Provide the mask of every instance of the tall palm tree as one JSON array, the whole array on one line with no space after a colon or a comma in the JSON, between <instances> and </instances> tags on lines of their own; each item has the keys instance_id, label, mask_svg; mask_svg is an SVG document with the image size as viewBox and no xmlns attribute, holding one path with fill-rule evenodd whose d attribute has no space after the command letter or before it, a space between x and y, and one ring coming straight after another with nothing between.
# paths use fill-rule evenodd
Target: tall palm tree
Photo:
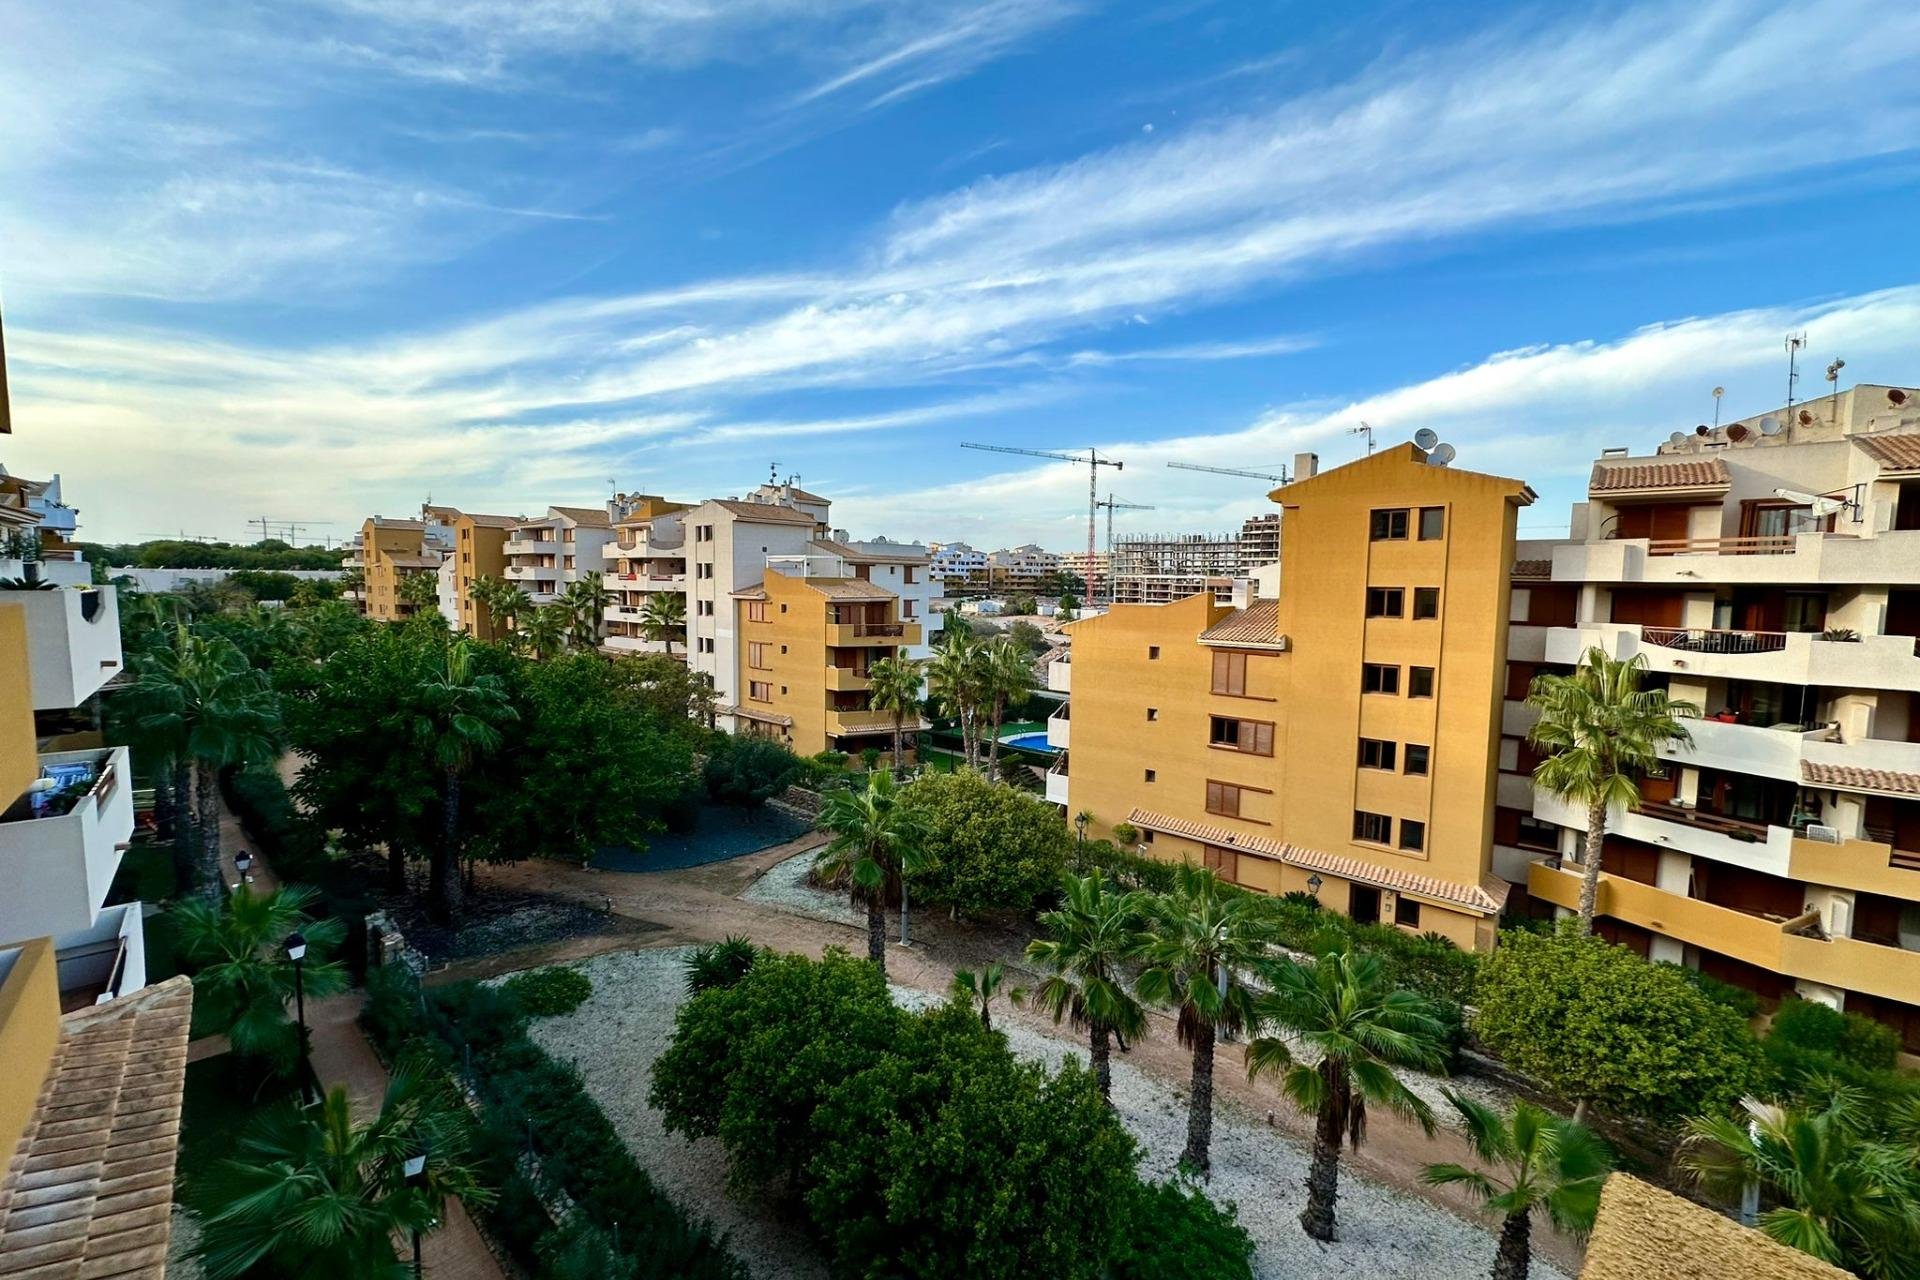
<instances>
[{"instance_id":1,"label":"tall palm tree","mask_svg":"<svg viewBox=\"0 0 1920 1280\"><path fill-rule=\"evenodd\" d=\"M970 637L956 633L951 636L929 663L926 671L929 693L960 726L964 759L969 766L977 767L977 716L984 687L982 667L983 647Z\"/></svg>"},{"instance_id":2,"label":"tall palm tree","mask_svg":"<svg viewBox=\"0 0 1920 1280\"><path fill-rule=\"evenodd\" d=\"M1774 1205L1758 1214L1757 1227L1774 1240L1873 1280L1911 1280L1920 1274L1920 1175L1912 1147L1869 1137L1863 1096L1842 1089L1826 1104L1806 1110L1744 1100L1745 1118L1715 1116L1690 1120L1678 1161L1710 1193L1734 1200L1755 1183Z\"/></svg>"},{"instance_id":3,"label":"tall palm tree","mask_svg":"<svg viewBox=\"0 0 1920 1280\"><path fill-rule=\"evenodd\" d=\"M396 588L396 595L400 601L413 607L416 612L424 612L438 608L438 574L425 571L418 571L401 576Z\"/></svg>"},{"instance_id":4,"label":"tall palm tree","mask_svg":"<svg viewBox=\"0 0 1920 1280\"><path fill-rule=\"evenodd\" d=\"M664 643L666 654L671 655L674 639L684 640L686 619L685 598L676 592L655 592L648 594L642 606L640 626L643 637L651 642Z\"/></svg>"},{"instance_id":5,"label":"tall palm tree","mask_svg":"<svg viewBox=\"0 0 1920 1280\"><path fill-rule=\"evenodd\" d=\"M817 824L834 836L816 857L815 866L827 880L847 877L854 900L866 902L869 958L885 975L885 899L889 883L926 869L929 826L922 812L904 803L904 795L888 772L869 772L865 790L838 789L827 794Z\"/></svg>"},{"instance_id":6,"label":"tall palm tree","mask_svg":"<svg viewBox=\"0 0 1920 1280\"><path fill-rule=\"evenodd\" d=\"M1325 1242L1334 1240L1340 1144L1343 1138L1356 1150L1364 1139L1368 1104L1381 1105L1415 1120L1431 1135L1434 1124L1431 1108L1394 1075L1394 1066L1440 1071L1444 1065L1445 1031L1426 999L1388 983L1379 956L1345 950L1329 952L1306 964L1287 961L1263 969L1270 988L1252 1002L1256 1024L1271 1033L1253 1041L1247 1052L1249 1078L1279 1072L1281 1089L1300 1110L1316 1116L1306 1207L1299 1219L1308 1235ZM1318 1057L1311 1065L1296 1058L1286 1036L1294 1038Z\"/></svg>"},{"instance_id":7,"label":"tall palm tree","mask_svg":"<svg viewBox=\"0 0 1920 1280\"><path fill-rule=\"evenodd\" d=\"M1613 1165L1607 1146L1583 1125L1554 1116L1529 1102L1520 1101L1505 1115L1449 1089L1445 1095L1462 1118L1468 1139L1481 1163L1497 1171L1487 1172L1451 1163L1428 1164L1421 1175L1429 1185L1463 1185L1486 1207L1503 1218L1500 1240L1492 1273L1493 1280L1526 1280L1530 1269L1532 1212L1543 1208L1556 1228L1579 1237L1592 1231L1604 1183Z\"/></svg>"},{"instance_id":8,"label":"tall palm tree","mask_svg":"<svg viewBox=\"0 0 1920 1280\"><path fill-rule=\"evenodd\" d=\"M976 1011L985 1030L992 1031L991 1003L1004 986L1004 965L994 960L978 971L963 968L956 970L949 992L955 999L963 1001ZM1017 999L1020 993L1016 990L1012 995Z\"/></svg>"},{"instance_id":9,"label":"tall palm tree","mask_svg":"<svg viewBox=\"0 0 1920 1280\"><path fill-rule=\"evenodd\" d=\"M1039 923L1049 936L1028 943L1027 958L1053 971L1030 992L1028 998L1058 1023L1065 1016L1074 1027L1088 1029L1091 1063L1102 1098L1111 1098L1111 1035L1138 1037L1145 1030L1145 1010L1125 986L1123 968L1140 957L1151 940L1141 928L1147 902L1141 893L1119 891L1098 874L1064 877L1062 906L1039 915Z\"/></svg>"},{"instance_id":10,"label":"tall palm tree","mask_svg":"<svg viewBox=\"0 0 1920 1280\"><path fill-rule=\"evenodd\" d=\"M298 1045L287 1007L296 994L293 966L284 953L284 938L297 930L304 934L310 946L301 977L306 995L323 996L345 988L346 972L330 955L345 936L339 919L312 919L307 912L319 895L306 887L284 887L257 895L244 884L217 903L197 902L181 905L173 914L177 949L193 971L197 1022L226 1034L235 1053L267 1060L284 1075L296 1064Z\"/></svg>"},{"instance_id":11,"label":"tall palm tree","mask_svg":"<svg viewBox=\"0 0 1920 1280\"><path fill-rule=\"evenodd\" d=\"M208 901L216 904L227 894L221 866L219 773L225 767L270 761L277 752L280 723L278 704L264 673L253 668L231 640L198 637L183 625L176 628L173 644L145 661L130 692L136 732L171 745L175 760L187 759L193 763L201 887Z\"/></svg>"},{"instance_id":12,"label":"tall palm tree","mask_svg":"<svg viewBox=\"0 0 1920 1280\"><path fill-rule=\"evenodd\" d=\"M564 610L557 605L530 608L530 612L520 618L513 636L520 650L537 660L545 661L559 654L564 648L569 624Z\"/></svg>"},{"instance_id":13,"label":"tall palm tree","mask_svg":"<svg viewBox=\"0 0 1920 1280\"><path fill-rule=\"evenodd\" d=\"M472 644L461 638L447 645L444 669L419 686L411 705L399 712L403 727L423 751L431 754L443 773L443 813L441 838L430 861L430 895L436 911L448 919L458 914L462 889L459 872L462 781L476 759L497 750L502 740L502 726L519 718L499 677L474 671Z\"/></svg>"},{"instance_id":14,"label":"tall palm tree","mask_svg":"<svg viewBox=\"0 0 1920 1280\"><path fill-rule=\"evenodd\" d=\"M1176 868L1172 892L1145 898L1150 941L1142 955L1145 962L1135 987L1143 1002L1175 1008L1178 1039L1191 1050L1192 1064L1188 1135L1181 1163L1205 1177L1209 1172L1215 1046L1219 1033L1240 1031L1254 1021L1253 996L1242 977L1262 962L1277 933L1261 912L1252 894L1225 892L1215 873L1188 863Z\"/></svg>"},{"instance_id":15,"label":"tall palm tree","mask_svg":"<svg viewBox=\"0 0 1920 1280\"><path fill-rule=\"evenodd\" d=\"M1536 784L1556 796L1588 808L1578 912L1583 932L1591 933L1597 906L1597 889L1608 811L1613 804L1634 811L1641 804L1637 774L1657 765L1660 748L1689 745L1692 738L1679 720L1699 715L1693 704L1669 699L1665 690L1640 688L1647 663L1643 654L1627 660L1612 659L1598 646L1589 649L1572 675L1543 675L1534 681L1527 702L1541 713L1528 738L1550 753L1533 769Z\"/></svg>"},{"instance_id":16,"label":"tall palm tree","mask_svg":"<svg viewBox=\"0 0 1920 1280\"><path fill-rule=\"evenodd\" d=\"M902 656L896 656L873 662L867 671L870 693L870 704L873 709L891 713L893 724L893 765L896 775L904 776L905 768L904 747L904 729L906 717L919 714L924 679L921 662Z\"/></svg>"},{"instance_id":17,"label":"tall palm tree","mask_svg":"<svg viewBox=\"0 0 1920 1280\"><path fill-rule=\"evenodd\" d=\"M575 648L585 650L597 645L606 606L614 597L614 593L606 587L603 575L598 572L588 572L565 588L557 602L566 612L570 637Z\"/></svg>"},{"instance_id":18,"label":"tall palm tree","mask_svg":"<svg viewBox=\"0 0 1920 1280\"><path fill-rule=\"evenodd\" d=\"M987 646L983 658L981 676L984 696L991 715L991 734L988 741L987 773L989 777L998 777L997 769L1002 725L1008 705L1023 700L1034 686L1032 659L1026 650L1009 637L1001 636Z\"/></svg>"},{"instance_id":19,"label":"tall palm tree","mask_svg":"<svg viewBox=\"0 0 1920 1280\"><path fill-rule=\"evenodd\" d=\"M444 1200L452 1194L475 1206L490 1203L493 1193L480 1183L469 1157L471 1118L449 1089L427 1073L404 1065L391 1079L375 1119L355 1124L347 1089L336 1086L315 1109L280 1106L261 1116L239 1139L232 1157L221 1161L190 1194L205 1209L201 1254L209 1280L229 1280L266 1271L303 1280L348 1276L403 1280L411 1271L395 1257L395 1241L410 1232L428 1233L444 1218ZM409 1181L405 1162L423 1151L427 1157L421 1178Z\"/></svg>"}]
</instances>

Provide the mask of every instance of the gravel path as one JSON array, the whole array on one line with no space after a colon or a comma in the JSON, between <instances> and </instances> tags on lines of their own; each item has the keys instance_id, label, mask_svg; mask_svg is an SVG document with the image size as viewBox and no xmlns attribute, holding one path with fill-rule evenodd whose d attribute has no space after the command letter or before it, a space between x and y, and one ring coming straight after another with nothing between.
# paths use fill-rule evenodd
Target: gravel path
<instances>
[{"instance_id":1,"label":"gravel path","mask_svg":"<svg viewBox=\"0 0 1920 1280\"><path fill-rule=\"evenodd\" d=\"M807 883L807 877L816 855L811 851L788 858L768 870L737 896L742 900L814 918L865 928L866 912L855 908L845 893L822 890ZM892 929L897 930L897 919L890 914Z\"/></svg>"},{"instance_id":2,"label":"gravel path","mask_svg":"<svg viewBox=\"0 0 1920 1280\"><path fill-rule=\"evenodd\" d=\"M760 1280L813 1280L826 1274L799 1222L775 1219L763 1206L737 1204L725 1194L724 1154L716 1142L667 1135L644 1099L652 1065L671 1039L673 1013L682 999L682 970L688 947L603 955L580 965L594 979L594 995L572 1014L535 1022L533 1038L554 1055L574 1062L638 1161L682 1202L731 1234L734 1249ZM1305 1236L1296 1219L1303 1200L1308 1151L1299 1140L1268 1128L1262 1119L1226 1101L1217 1103L1210 1194L1234 1205L1256 1244L1255 1271L1264 1280L1365 1277L1369 1280L1475 1280L1491 1268L1494 1236L1430 1203L1380 1187L1343 1167L1339 1208L1341 1243L1325 1247ZM1114 1063L1114 1101L1144 1151L1142 1170L1149 1178L1169 1175L1185 1138L1185 1094L1141 1072L1120 1055ZM807 858L793 858L755 884L765 903L792 902L790 909L822 909L821 899L845 900L803 886ZM1051 1065L1083 1052L1072 1042L1001 1018L1013 1051ZM895 987L896 998L909 1007L923 1007L940 997L917 989ZM1536 1258L1532 1274L1542 1280L1564 1280L1563 1273Z\"/></svg>"}]
</instances>

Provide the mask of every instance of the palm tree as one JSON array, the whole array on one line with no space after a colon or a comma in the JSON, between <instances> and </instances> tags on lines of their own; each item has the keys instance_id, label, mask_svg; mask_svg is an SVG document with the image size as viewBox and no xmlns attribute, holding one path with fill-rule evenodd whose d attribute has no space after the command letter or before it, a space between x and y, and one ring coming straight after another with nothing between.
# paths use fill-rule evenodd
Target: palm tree
<instances>
[{"instance_id":1,"label":"palm tree","mask_svg":"<svg viewBox=\"0 0 1920 1280\"><path fill-rule=\"evenodd\" d=\"M1173 891L1146 899L1148 927L1152 937L1142 956L1145 962L1135 986L1142 1001L1176 1009L1178 1040L1192 1051L1192 1074L1187 1141L1181 1163L1205 1177L1209 1172L1215 1044L1218 1034L1240 1030L1253 1022L1252 994L1241 976L1262 962L1275 931L1250 893L1226 893L1214 872L1184 863L1176 869Z\"/></svg>"},{"instance_id":2,"label":"palm tree","mask_svg":"<svg viewBox=\"0 0 1920 1280\"><path fill-rule=\"evenodd\" d=\"M647 595L641 609L640 629L644 638L652 642L663 643L667 654L671 656L673 643L676 638L684 639L686 619L685 597L673 592L654 592Z\"/></svg>"},{"instance_id":3,"label":"palm tree","mask_svg":"<svg viewBox=\"0 0 1920 1280\"><path fill-rule=\"evenodd\" d=\"M904 796L889 773L879 770L868 774L865 790L839 789L827 794L817 825L835 835L816 857L815 866L826 880L848 879L854 901L864 900L868 914L868 955L884 976L886 931L884 911L886 891L891 881L925 869L928 822L922 812L904 803Z\"/></svg>"},{"instance_id":4,"label":"palm tree","mask_svg":"<svg viewBox=\"0 0 1920 1280\"><path fill-rule=\"evenodd\" d=\"M309 952L303 963L302 981L306 995L323 996L345 988L346 972L330 955L345 936L339 919L311 919L307 911L319 895L306 887L285 887L257 895L244 884L217 903L197 902L181 905L173 914L176 945L193 973L197 1022L226 1034L235 1053L269 1060L281 1075L293 1070L299 1046L286 1007L295 994L295 975L283 945L287 935L300 930L308 940Z\"/></svg>"},{"instance_id":5,"label":"palm tree","mask_svg":"<svg viewBox=\"0 0 1920 1280\"><path fill-rule=\"evenodd\" d=\"M990 1008L992 1001L999 993L1004 983L1004 966L995 960L977 972L967 969L957 969L949 991L955 999L963 1001L976 1010L984 1028L989 1031L993 1030ZM1020 993L1014 992L1016 999Z\"/></svg>"},{"instance_id":6,"label":"palm tree","mask_svg":"<svg viewBox=\"0 0 1920 1280\"><path fill-rule=\"evenodd\" d=\"M417 612L423 612L438 607L438 574L425 571L417 571L401 576L396 588L396 594L400 602L410 605Z\"/></svg>"},{"instance_id":7,"label":"palm tree","mask_svg":"<svg viewBox=\"0 0 1920 1280\"><path fill-rule=\"evenodd\" d=\"M927 666L928 691L960 725L964 759L969 766L977 767L977 716L983 688L982 673L982 646L971 638L955 633Z\"/></svg>"},{"instance_id":8,"label":"palm tree","mask_svg":"<svg viewBox=\"0 0 1920 1280\"><path fill-rule=\"evenodd\" d=\"M1028 995L1032 1002L1059 1022L1064 1017L1089 1031L1091 1063L1102 1097L1111 1100L1110 1044L1113 1033L1137 1037L1145 1030L1145 1011L1124 984L1122 969L1140 956L1151 940L1140 928L1147 903L1144 894L1116 890L1099 875L1065 876L1062 906L1041 914L1038 921L1049 936L1028 943L1027 958L1053 971Z\"/></svg>"},{"instance_id":9,"label":"palm tree","mask_svg":"<svg viewBox=\"0 0 1920 1280\"><path fill-rule=\"evenodd\" d=\"M1582 1238L1591 1231L1598 1211L1602 1187L1613 1165L1609 1148L1584 1126L1555 1116L1526 1101L1518 1101L1506 1115L1449 1089L1444 1094L1461 1116L1470 1143L1482 1164L1495 1167L1501 1176L1451 1163L1428 1164L1421 1175L1429 1185L1465 1185L1487 1209L1502 1216L1500 1242L1492 1272L1493 1280L1526 1280L1530 1267L1530 1233L1533 1210L1544 1207L1551 1222L1562 1231Z\"/></svg>"},{"instance_id":10,"label":"palm tree","mask_svg":"<svg viewBox=\"0 0 1920 1280\"><path fill-rule=\"evenodd\" d=\"M501 726L519 718L499 677L474 672L472 644L465 638L453 641L446 649L444 670L421 685L411 705L400 712L401 724L423 751L431 754L443 773L443 814L441 838L430 862L430 894L435 910L447 919L457 915L461 904L459 865L462 779L476 759L497 749L502 740Z\"/></svg>"},{"instance_id":11,"label":"palm tree","mask_svg":"<svg viewBox=\"0 0 1920 1280\"><path fill-rule=\"evenodd\" d=\"M981 675L984 695L991 713L991 734L988 744L987 772L990 777L997 777L1001 730L1007 706L1025 699L1034 686L1032 659L1028 652L1009 637L1001 636L985 649Z\"/></svg>"},{"instance_id":12,"label":"palm tree","mask_svg":"<svg viewBox=\"0 0 1920 1280\"><path fill-rule=\"evenodd\" d=\"M1920 1274L1920 1175L1911 1146L1873 1139L1866 1131L1865 1096L1841 1089L1818 1108L1800 1109L1744 1100L1745 1119L1717 1116L1690 1120L1679 1154L1679 1164L1712 1194L1735 1200L1755 1185L1775 1205L1759 1213L1757 1227L1774 1240L1873 1280L1910 1280Z\"/></svg>"},{"instance_id":13,"label":"palm tree","mask_svg":"<svg viewBox=\"0 0 1920 1280\"><path fill-rule=\"evenodd\" d=\"M1275 1033L1254 1040L1247 1053L1249 1079L1278 1071L1282 1090L1301 1111L1317 1116L1306 1207L1299 1219L1308 1235L1325 1242L1334 1240L1340 1144L1344 1137L1355 1150L1364 1139L1368 1104L1383 1106L1416 1120L1430 1136L1434 1126L1431 1108L1396 1077L1394 1066L1436 1070L1444 1068L1444 1028L1425 999L1388 983L1379 956L1345 950L1328 952L1310 963L1283 962L1263 969L1271 988L1253 1001L1256 1024ZM1291 1036L1318 1056L1312 1065L1297 1060L1285 1036Z\"/></svg>"},{"instance_id":14,"label":"palm tree","mask_svg":"<svg viewBox=\"0 0 1920 1280\"><path fill-rule=\"evenodd\" d=\"M893 766L897 775L904 776L904 725L907 715L917 715L920 709L923 683L922 663L900 655L873 662L867 671L872 709L891 713L893 722Z\"/></svg>"},{"instance_id":15,"label":"palm tree","mask_svg":"<svg viewBox=\"0 0 1920 1280\"><path fill-rule=\"evenodd\" d=\"M229 1280L262 1272L314 1280L338 1276L404 1278L410 1272L395 1256L394 1242L409 1232L429 1233L443 1218L445 1198L456 1195L472 1206L490 1203L493 1193L481 1184L469 1159L471 1117L448 1088L423 1071L405 1065L392 1076L375 1119L355 1124L347 1089L337 1086L311 1111L284 1104L261 1116L240 1138L234 1155L216 1165L192 1196L206 1207L201 1253L209 1280ZM422 1177L409 1181L404 1171L408 1159L426 1154Z\"/></svg>"},{"instance_id":16,"label":"palm tree","mask_svg":"<svg viewBox=\"0 0 1920 1280\"><path fill-rule=\"evenodd\" d=\"M570 637L575 647L582 650L592 648L597 643L605 608L615 598L614 593L605 586L603 574L597 572L588 572L565 588L558 601L568 620Z\"/></svg>"},{"instance_id":17,"label":"palm tree","mask_svg":"<svg viewBox=\"0 0 1920 1280\"><path fill-rule=\"evenodd\" d=\"M1536 784L1556 796L1588 808L1578 912L1583 932L1591 933L1597 905L1597 888L1608 810L1615 803L1630 811L1640 807L1637 773L1657 765L1660 748L1690 745L1691 737L1679 719L1699 715L1692 703L1670 700L1665 690L1640 688L1647 662L1643 654L1628 660L1613 660L1598 646L1590 648L1573 674L1537 677L1526 701L1542 712L1528 739L1550 753L1533 769Z\"/></svg>"},{"instance_id":18,"label":"palm tree","mask_svg":"<svg viewBox=\"0 0 1920 1280\"><path fill-rule=\"evenodd\" d=\"M728 935L723 941L706 945L695 950L687 962L686 992L690 996L712 989L731 987L747 974L759 959L763 951L744 936Z\"/></svg>"},{"instance_id":19,"label":"palm tree","mask_svg":"<svg viewBox=\"0 0 1920 1280\"><path fill-rule=\"evenodd\" d=\"M137 675L130 696L136 733L167 745L175 761L190 760L193 765L201 890L210 903L218 903L227 894L221 868L219 772L225 767L269 761L276 755L280 725L278 703L263 673L251 667L243 653L229 640L198 637L183 625L176 628L173 645L152 655Z\"/></svg>"},{"instance_id":20,"label":"palm tree","mask_svg":"<svg viewBox=\"0 0 1920 1280\"><path fill-rule=\"evenodd\" d=\"M569 625L564 609L558 604L534 608L521 618L513 634L522 650L537 660L545 661L557 655L564 647Z\"/></svg>"}]
</instances>

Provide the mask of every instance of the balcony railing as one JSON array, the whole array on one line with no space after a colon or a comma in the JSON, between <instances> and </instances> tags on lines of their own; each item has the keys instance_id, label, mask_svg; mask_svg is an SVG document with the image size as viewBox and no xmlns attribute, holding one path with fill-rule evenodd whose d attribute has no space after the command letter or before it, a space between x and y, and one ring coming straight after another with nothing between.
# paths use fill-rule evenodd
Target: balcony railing
<instances>
[{"instance_id":1,"label":"balcony railing","mask_svg":"<svg viewBox=\"0 0 1920 1280\"><path fill-rule=\"evenodd\" d=\"M1694 554L1735 555L1763 555L1792 554L1796 546L1796 539L1790 535L1774 535L1721 538L1689 539L1656 539L1649 542L1649 554L1655 556Z\"/></svg>"},{"instance_id":2,"label":"balcony railing","mask_svg":"<svg viewBox=\"0 0 1920 1280\"><path fill-rule=\"evenodd\" d=\"M1675 649L1714 654L1774 653L1785 650L1788 632L1686 628L1642 627L1641 637L1644 643Z\"/></svg>"},{"instance_id":3,"label":"balcony railing","mask_svg":"<svg viewBox=\"0 0 1920 1280\"><path fill-rule=\"evenodd\" d=\"M1706 812L1693 808L1656 801L1642 801L1641 810L1649 816L1672 822L1684 823L1741 839L1750 837L1757 842L1768 839L1768 824Z\"/></svg>"},{"instance_id":4,"label":"balcony railing","mask_svg":"<svg viewBox=\"0 0 1920 1280\"><path fill-rule=\"evenodd\" d=\"M890 623L854 623L854 635L858 638L899 638L904 636L906 624L898 622Z\"/></svg>"}]
</instances>

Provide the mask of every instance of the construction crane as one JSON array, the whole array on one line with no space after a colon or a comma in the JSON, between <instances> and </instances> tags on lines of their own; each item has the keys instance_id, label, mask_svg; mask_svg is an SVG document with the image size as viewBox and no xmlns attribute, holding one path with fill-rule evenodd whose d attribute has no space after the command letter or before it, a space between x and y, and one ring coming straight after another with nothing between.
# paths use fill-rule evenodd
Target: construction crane
<instances>
[{"instance_id":1,"label":"construction crane","mask_svg":"<svg viewBox=\"0 0 1920 1280\"><path fill-rule=\"evenodd\" d=\"M257 526L260 530L260 540L265 541L274 536L275 532L284 531L288 542L297 547L300 533L310 527L329 525L334 522L326 520L298 520L272 519L262 516L249 519L246 523L251 527Z\"/></svg>"},{"instance_id":2,"label":"construction crane","mask_svg":"<svg viewBox=\"0 0 1920 1280\"><path fill-rule=\"evenodd\" d=\"M1282 485L1289 483L1290 479L1286 466L1282 465L1277 474L1258 471L1176 462L1170 462L1166 465L1170 468L1259 479Z\"/></svg>"},{"instance_id":3,"label":"construction crane","mask_svg":"<svg viewBox=\"0 0 1920 1280\"><path fill-rule=\"evenodd\" d=\"M1106 551L1110 558L1110 563L1113 547L1113 512L1117 510L1148 511L1157 509L1150 505L1130 503L1110 495L1107 499L1099 501L1096 505L1106 510ZM1108 570L1111 577L1111 562Z\"/></svg>"},{"instance_id":4,"label":"construction crane","mask_svg":"<svg viewBox=\"0 0 1920 1280\"><path fill-rule=\"evenodd\" d=\"M1098 585L1095 568L1097 512L1098 508L1098 469L1104 465L1120 471L1124 466L1123 461L1101 457L1094 448L1071 452L1053 451L965 442L960 447L982 451L1038 457L1089 465L1089 500L1087 533L1088 591L1089 603L1098 598Z\"/></svg>"}]
</instances>

